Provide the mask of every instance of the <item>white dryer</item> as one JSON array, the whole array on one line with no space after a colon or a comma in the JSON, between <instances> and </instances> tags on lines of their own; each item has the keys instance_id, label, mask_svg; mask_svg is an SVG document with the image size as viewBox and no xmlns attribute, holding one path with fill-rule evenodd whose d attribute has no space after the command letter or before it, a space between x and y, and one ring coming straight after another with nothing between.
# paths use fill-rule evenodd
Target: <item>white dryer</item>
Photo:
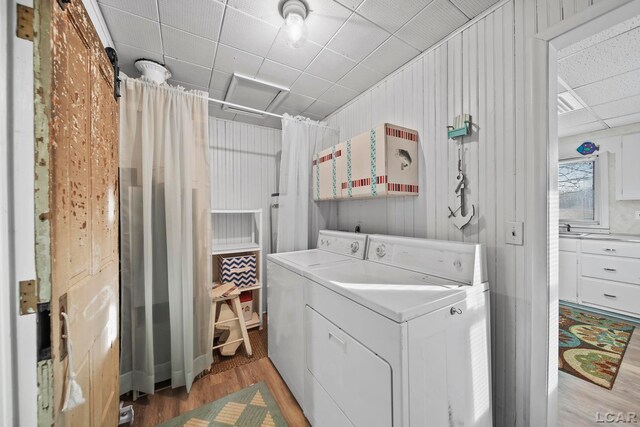
<instances>
[{"instance_id":1,"label":"white dryer","mask_svg":"<svg viewBox=\"0 0 640 427\"><path fill-rule=\"evenodd\" d=\"M305 415L315 427L362 426L492 426L490 351L489 297L484 253L481 245L464 243L374 235L370 235L365 262L348 262L305 271L304 275L314 283L305 287L305 336L307 344L305 382Z\"/></svg>"},{"instance_id":2,"label":"white dryer","mask_svg":"<svg viewBox=\"0 0 640 427\"><path fill-rule=\"evenodd\" d=\"M267 255L268 343L268 355L300 405L304 409L304 363L305 357L304 348L305 344L303 318L304 308L303 289L309 281L302 274L310 269L357 260L363 262L367 240L367 234L320 230L316 249Z\"/></svg>"}]
</instances>

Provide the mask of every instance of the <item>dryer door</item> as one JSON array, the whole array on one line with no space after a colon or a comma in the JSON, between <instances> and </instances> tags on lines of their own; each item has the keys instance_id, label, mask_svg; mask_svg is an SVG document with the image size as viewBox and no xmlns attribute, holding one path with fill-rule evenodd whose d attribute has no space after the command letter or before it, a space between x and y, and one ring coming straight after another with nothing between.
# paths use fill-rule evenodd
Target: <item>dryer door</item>
<instances>
[{"instance_id":1,"label":"dryer door","mask_svg":"<svg viewBox=\"0 0 640 427\"><path fill-rule=\"evenodd\" d=\"M482 426L490 427L492 423L489 316L488 291L469 296L465 300L410 321L408 326L409 360L410 426L437 427L447 425Z\"/></svg>"},{"instance_id":2,"label":"dryer door","mask_svg":"<svg viewBox=\"0 0 640 427\"><path fill-rule=\"evenodd\" d=\"M392 426L392 390L391 369L389 364L310 307L306 305L305 320L307 343L306 360L307 374L312 376L354 426ZM308 402L307 408L314 411L337 411L333 405L323 405L319 402ZM319 414L309 414L311 419L320 419ZM305 398L313 398L310 392ZM340 419L340 414L336 413L335 418ZM315 382L306 381L307 386Z\"/></svg>"}]
</instances>

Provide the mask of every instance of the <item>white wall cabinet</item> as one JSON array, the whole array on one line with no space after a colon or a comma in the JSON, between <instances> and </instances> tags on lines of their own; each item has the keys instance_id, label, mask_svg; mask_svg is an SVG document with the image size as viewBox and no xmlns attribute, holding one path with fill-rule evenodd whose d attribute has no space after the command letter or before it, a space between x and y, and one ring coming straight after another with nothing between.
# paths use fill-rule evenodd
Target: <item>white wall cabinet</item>
<instances>
[{"instance_id":1,"label":"white wall cabinet","mask_svg":"<svg viewBox=\"0 0 640 427\"><path fill-rule=\"evenodd\" d=\"M563 251L559 251L559 299L562 300L574 303L578 303L578 256L576 252Z\"/></svg>"},{"instance_id":2,"label":"white wall cabinet","mask_svg":"<svg viewBox=\"0 0 640 427\"><path fill-rule=\"evenodd\" d=\"M640 169L638 166L638 160L640 157L640 134L633 134L627 135L621 137L621 146L620 151L616 157L616 169L617 173L616 180L616 200L640 200Z\"/></svg>"}]
</instances>

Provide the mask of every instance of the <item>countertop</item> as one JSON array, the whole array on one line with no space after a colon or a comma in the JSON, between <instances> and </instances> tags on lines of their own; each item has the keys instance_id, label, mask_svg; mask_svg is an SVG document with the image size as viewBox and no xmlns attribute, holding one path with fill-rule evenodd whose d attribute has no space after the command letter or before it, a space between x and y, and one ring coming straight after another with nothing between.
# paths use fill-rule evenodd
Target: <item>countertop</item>
<instances>
[{"instance_id":1,"label":"countertop","mask_svg":"<svg viewBox=\"0 0 640 427\"><path fill-rule=\"evenodd\" d=\"M622 234L589 233L577 233L579 232L569 234L560 232L560 238L565 238L585 240L593 240L622 241L627 242L640 243L640 235Z\"/></svg>"}]
</instances>

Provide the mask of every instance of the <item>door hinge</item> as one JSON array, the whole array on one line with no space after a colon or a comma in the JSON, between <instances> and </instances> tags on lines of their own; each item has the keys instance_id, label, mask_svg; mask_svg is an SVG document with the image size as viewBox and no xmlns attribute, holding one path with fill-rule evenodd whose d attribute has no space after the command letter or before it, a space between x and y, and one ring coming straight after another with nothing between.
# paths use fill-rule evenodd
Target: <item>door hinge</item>
<instances>
[{"instance_id":1,"label":"door hinge","mask_svg":"<svg viewBox=\"0 0 640 427\"><path fill-rule=\"evenodd\" d=\"M26 6L18 3L16 13L17 18L16 33L17 37L20 38L31 41L33 41L34 37L33 31L34 29L33 20L34 22L34 8Z\"/></svg>"},{"instance_id":2,"label":"door hinge","mask_svg":"<svg viewBox=\"0 0 640 427\"><path fill-rule=\"evenodd\" d=\"M114 97L116 100L121 97L120 90L120 85L121 79L119 79L119 63L117 51L111 47L107 47L105 50L110 61L113 67L114 75Z\"/></svg>"},{"instance_id":3,"label":"door hinge","mask_svg":"<svg viewBox=\"0 0 640 427\"><path fill-rule=\"evenodd\" d=\"M36 280L27 280L19 282L20 304L20 315L35 314L37 311L37 301L38 303L37 294L37 285Z\"/></svg>"}]
</instances>

